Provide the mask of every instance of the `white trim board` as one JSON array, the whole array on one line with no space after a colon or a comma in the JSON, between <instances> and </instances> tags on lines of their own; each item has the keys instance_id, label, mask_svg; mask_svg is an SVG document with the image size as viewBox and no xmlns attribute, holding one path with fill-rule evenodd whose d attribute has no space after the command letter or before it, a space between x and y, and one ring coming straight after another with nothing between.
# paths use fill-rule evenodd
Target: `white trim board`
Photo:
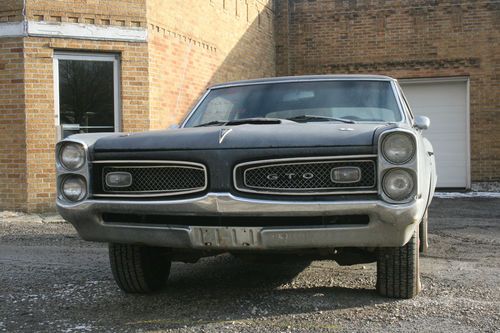
<instances>
[{"instance_id":1,"label":"white trim board","mask_svg":"<svg viewBox=\"0 0 500 333\"><path fill-rule=\"evenodd\" d=\"M25 25L24 22L9 22L7 23L0 23L0 38L5 37L3 38L14 37L24 37L25 33L24 29Z\"/></svg>"},{"instance_id":2,"label":"white trim board","mask_svg":"<svg viewBox=\"0 0 500 333\"><path fill-rule=\"evenodd\" d=\"M30 36L54 38L71 38L76 39L99 40L125 41L134 42L146 42L148 36L146 28L140 28L113 26L101 26L93 24L64 23L41 22L29 21L27 22L5 23L0 23L0 37L23 37Z\"/></svg>"}]
</instances>

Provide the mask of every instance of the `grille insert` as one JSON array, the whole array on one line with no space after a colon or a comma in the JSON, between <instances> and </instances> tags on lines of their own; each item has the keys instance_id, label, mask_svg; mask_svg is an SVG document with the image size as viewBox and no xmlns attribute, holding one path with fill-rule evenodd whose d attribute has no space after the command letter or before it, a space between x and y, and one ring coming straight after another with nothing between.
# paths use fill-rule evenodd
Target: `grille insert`
<instances>
[{"instance_id":1,"label":"grille insert","mask_svg":"<svg viewBox=\"0 0 500 333\"><path fill-rule=\"evenodd\" d=\"M265 161L246 163L237 166L235 170L235 181L237 189L247 192L277 194L294 194L298 195L311 194L359 193L361 191L366 192L375 192L376 188L376 169L374 159L349 159L347 160L322 158L324 159L298 159L271 161L267 162ZM332 180L332 170L336 168L343 168L346 167L358 168L361 172L361 176L359 180L355 182L336 182Z\"/></svg>"},{"instance_id":2,"label":"grille insert","mask_svg":"<svg viewBox=\"0 0 500 333\"><path fill-rule=\"evenodd\" d=\"M202 191L207 188L207 175L206 168L201 164L185 162L156 163L146 162L142 163L133 161L128 163L113 162L111 161L101 166L99 174L101 191L95 196L155 196L178 195L192 193ZM112 187L105 183L106 175L112 172L125 172L131 175L132 181L130 185L125 187Z\"/></svg>"},{"instance_id":3,"label":"grille insert","mask_svg":"<svg viewBox=\"0 0 500 333\"><path fill-rule=\"evenodd\" d=\"M345 225L367 225L370 220L368 215L344 215L322 216L276 216L272 217L268 216L193 216L159 215L124 214L110 213L104 213L102 216L104 223L119 223L142 224L166 225L189 226L222 226L245 227L279 227L322 226Z\"/></svg>"}]
</instances>

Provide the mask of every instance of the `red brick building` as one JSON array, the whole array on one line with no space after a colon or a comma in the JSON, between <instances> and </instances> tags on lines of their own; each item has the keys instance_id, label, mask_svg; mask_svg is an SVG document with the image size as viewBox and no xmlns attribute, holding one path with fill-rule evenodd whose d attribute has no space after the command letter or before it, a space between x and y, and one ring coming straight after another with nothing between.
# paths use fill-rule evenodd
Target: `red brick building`
<instances>
[{"instance_id":1,"label":"red brick building","mask_svg":"<svg viewBox=\"0 0 500 333\"><path fill-rule=\"evenodd\" d=\"M429 135L442 159L441 163L442 187L486 188L498 186L500 179L500 72L500 5L497 1L421 0L413 1L351 0L27 0L3 0L0 4L0 209L39 211L53 209L55 199L54 146L62 125L66 134L77 131L140 131L167 127L180 119L208 85L217 82L266 76L335 73L373 73L390 75L400 79L416 112L431 115L432 123Z\"/></svg>"}]
</instances>

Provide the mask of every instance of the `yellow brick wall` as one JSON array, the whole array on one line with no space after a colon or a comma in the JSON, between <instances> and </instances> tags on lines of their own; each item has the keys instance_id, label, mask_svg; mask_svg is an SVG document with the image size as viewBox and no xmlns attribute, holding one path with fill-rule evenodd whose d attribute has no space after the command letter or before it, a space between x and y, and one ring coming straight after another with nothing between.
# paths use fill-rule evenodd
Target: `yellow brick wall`
<instances>
[{"instance_id":1,"label":"yellow brick wall","mask_svg":"<svg viewBox=\"0 0 500 333\"><path fill-rule=\"evenodd\" d=\"M23 47L23 42L22 38L8 38L4 39L0 39L0 210L5 209L26 209L26 173L25 166L26 158L25 135L24 92Z\"/></svg>"},{"instance_id":2,"label":"yellow brick wall","mask_svg":"<svg viewBox=\"0 0 500 333\"><path fill-rule=\"evenodd\" d=\"M5 22L18 22L22 20L23 0L0 0L0 23Z\"/></svg>"},{"instance_id":3,"label":"yellow brick wall","mask_svg":"<svg viewBox=\"0 0 500 333\"><path fill-rule=\"evenodd\" d=\"M29 20L39 21L56 22L82 23L102 25L111 25L132 27L145 26L146 18L146 0L26 0L27 10L27 16Z\"/></svg>"},{"instance_id":4,"label":"yellow brick wall","mask_svg":"<svg viewBox=\"0 0 500 333\"><path fill-rule=\"evenodd\" d=\"M150 73L151 128L164 128L179 121L191 107L208 85L226 81L262 77L275 75L275 54L273 34L273 19L272 2L265 0L171 0L167 1L157 0L148 0L147 14L148 20Z\"/></svg>"}]
</instances>

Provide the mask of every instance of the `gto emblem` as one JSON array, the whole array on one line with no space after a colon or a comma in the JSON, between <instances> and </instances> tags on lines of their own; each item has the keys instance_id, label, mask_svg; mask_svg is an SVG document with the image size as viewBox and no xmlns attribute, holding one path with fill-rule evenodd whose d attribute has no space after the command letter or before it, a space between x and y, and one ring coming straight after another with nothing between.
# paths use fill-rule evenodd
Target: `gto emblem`
<instances>
[{"instance_id":1,"label":"gto emblem","mask_svg":"<svg viewBox=\"0 0 500 333\"><path fill-rule=\"evenodd\" d=\"M219 144L221 144L225 138L233 129L232 128L230 129L221 129L219 133Z\"/></svg>"},{"instance_id":2,"label":"gto emblem","mask_svg":"<svg viewBox=\"0 0 500 333\"><path fill-rule=\"evenodd\" d=\"M275 173L269 174L265 177L269 180L272 181L280 180L278 179L285 178L291 180L296 178L300 178L308 180L312 179L316 176L312 173L309 172L301 174L291 173L285 173L280 175Z\"/></svg>"}]
</instances>

